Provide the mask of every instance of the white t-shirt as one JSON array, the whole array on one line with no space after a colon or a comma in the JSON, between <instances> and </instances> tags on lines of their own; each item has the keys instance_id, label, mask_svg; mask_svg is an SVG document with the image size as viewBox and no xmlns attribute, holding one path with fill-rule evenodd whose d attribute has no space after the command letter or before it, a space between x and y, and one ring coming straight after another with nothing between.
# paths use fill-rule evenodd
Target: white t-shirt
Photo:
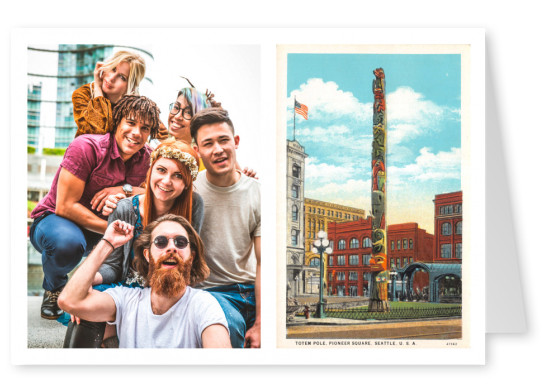
<instances>
[{"instance_id":1,"label":"white t-shirt","mask_svg":"<svg viewBox=\"0 0 551 391\"><path fill-rule=\"evenodd\" d=\"M116 307L116 320L112 324L116 325L120 348L197 348L202 347L201 335L205 328L214 324L220 324L228 328L227 322L222 309L215 298L207 292L187 287L185 293L180 300L176 303L165 313L161 315L154 315L151 306L151 288L132 288L120 286L105 290L114 300Z\"/></svg>"},{"instance_id":2,"label":"white t-shirt","mask_svg":"<svg viewBox=\"0 0 551 391\"><path fill-rule=\"evenodd\" d=\"M238 182L228 187L219 187L212 184L206 179L206 170L199 173L197 179L194 183L197 191L202 197L204 206L204 217L201 234L205 249L205 258L211 273L206 280L195 287L204 289L216 286L235 284L254 284L256 275L256 257L253 250L253 238L261 235L261 190L259 181L242 174Z\"/></svg>"}]
</instances>

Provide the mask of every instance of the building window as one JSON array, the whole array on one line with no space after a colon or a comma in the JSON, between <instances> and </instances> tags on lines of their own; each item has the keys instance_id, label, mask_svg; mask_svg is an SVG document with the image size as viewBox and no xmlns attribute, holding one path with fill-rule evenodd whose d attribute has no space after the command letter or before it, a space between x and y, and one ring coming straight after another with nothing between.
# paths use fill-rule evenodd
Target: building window
<instances>
[{"instance_id":1,"label":"building window","mask_svg":"<svg viewBox=\"0 0 551 391\"><path fill-rule=\"evenodd\" d=\"M412 264L413 263L413 259L411 256L409 259L409 264Z\"/></svg>"},{"instance_id":2,"label":"building window","mask_svg":"<svg viewBox=\"0 0 551 391\"><path fill-rule=\"evenodd\" d=\"M345 249L346 248L346 244L344 243L346 243L344 239L340 239L342 240L339 240L338 245L338 249L341 250Z\"/></svg>"},{"instance_id":3,"label":"building window","mask_svg":"<svg viewBox=\"0 0 551 391\"><path fill-rule=\"evenodd\" d=\"M396 260L396 264L398 268L401 268L402 266L400 262L400 258L397 258Z\"/></svg>"},{"instance_id":4,"label":"building window","mask_svg":"<svg viewBox=\"0 0 551 391\"><path fill-rule=\"evenodd\" d=\"M370 260L371 258L371 254L363 254L362 257L362 265L369 265Z\"/></svg>"},{"instance_id":5,"label":"building window","mask_svg":"<svg viewBox=\"0 0 551 391\"><path fill-rule=\"evenodd\" d=\"M353 286L349 286L348 291L349 289L349 296L357 296L357 290L358 292L357 285L351 285Z\"/></svg>"},{"instance_id":6,"label":"building window","mask_svg":"<svg viewBox=\"0 0 551 391\"><path fill-rule=\"evenodd\" d=\"M448 222L444 222L441 227L441 231L442 235L447 236L451 235L451 224Z\"/></svg>"},{"instance_id":7,"label":"building window","mask_svg":"<svg viewBox=\"0 0 551 391\"><path fill-rule=\"evenodd\" d=\"M298 221L298 207L295 205L293 205L292 208L292 220L294 221Z\"/></svg>"},{"instance_id":8,"label":"building window","mask_svg":"<svg viewBox=\"0 0 551 391\"><path fill-rule=\"evenodd\" d=\"M368 281L369 279L369 274L368 272L364 272L363 275L363 279L364 281Z\"/></svg>"},{"instance_id":9,"label":"building window","mask_svg":"<svg viewBox=\"0 0 551 391\"><path fill-rule=\"evenodd\" d=\"M407 239L403 239L403 249L407 249L408 247L408 243Z\"/></svg>"},{"instance_id":10,"label":"building window","mask_svg":"<svg viewBox=\"0 0 551 391\"><path fill-rule=\"evenodd\" d=\"M396 266L394 258L391 258L391 268L395 268Z\"/></svg>"},{"instance_id":11,"label":"building window","mask_svg":"<svg viewBox=\"0 0 551 391\"><path fill-rule=\"evenodd\" d=\"M358 278L357 273L356 271L350 271L349 274L349 281L357 281Z\"/></svg>"},{"instance_id":12,"label":"building window","mask_svg":"<svg viewBox=\"0 0 551 391\"><path fill-rule=\"evenodd\" d=\"M334 249L334 242L333 240L329 240L329 247L333 249Z\"/></svg>"},{"instance_id":13,"label":"building window","mask_svg":"<svg viewBox=\"0 0 551 391\"><path fill-rule=\"evenodd\" d=\"M412 249L413 249L413 240L411 239L409 239L409 248Z\"/></svg>"},{"instance_id":14,"label":"building window","mask_svg":"<svg viewBox=\"0 0 551 391\"><path fill-rule=\"evenodd\" d=\"M333 256L329 256L329 266L333 266Z\"/></svg>"},{"instance_id":15,"label":"building window","mask_svg":"<svg viewBox=\"0 0 551 391\"><path fill-rule=\"evenodd\" d=\"M299 186L297 185L292 185L292 189L291 187L292 193L292 197L295 198L299 198Z\"/></svg>"},{"instance_id":16,"label":"building window","mask_svg":"<svg viewBox=\"0 0 551 391\"><path fill-rule=\"evenodd\" d=\"M298 241L299 231L294 229L291 232L291 237L293 247L298 245Z\"/></svg>"},{"instance_id":17,"label":"building window","mask_svg":"<svg viewBox=\"0 0 551 391\"><path fill-rule=\"evenodd\" d=\"M462 257L462 243L456 243L455 248L455 257L461 259Z\"/></svg>"},{"instance_id":18,"label":"building window","mask_svg":"<svg viewBox=\"0 0 551 391\"><path fill-rule=\"evenodd\" d=\"M451 258L451 244L442 244L441 247L441 258Z\"/></svg>"},{"instance_id":19,"label":"building window","mask_svg":"<svg viewBox=\"0 0 551 391\"><path fill-rule=\"evenodd\" d=\"M456 204L455 207L455 213L460 213L458 214L462 213L462 204Z\"/></svg>"},{"instance_id":20,"label":"building window","mask_svg":"<svg viewBox=\"0 0 551 391\"><path fill-rule=\"evenodd\" d=\"M345 272L337 272L337 281L345 281Z\"/></svg>"},{"instance_id":21,"label":"building window","mask_svg":"<svg viewBox=\"0 0 551 391\"><path fill-rule=\"evenodd\" d=\"M338 255L337 258L337 265L340 266L344 266L345 264L345 255Z\"/></svg>"},{"instance_id":22,"label":"building window","mask_svg":"<svg viewBox=\"0 0 551 391\"><path fill-rule=\"evenodd\" d=\"M401 248L401 241L399 240L396 241L397 246L397 250L400 250Z\"/></svg>"},{"instance_id":23,"label":"building window","mask_svg":"<svg viewBox=\"0 0 551 391\"><path fill-rule=\"evenodd\" d=\"M359 256L357 255L350 255L349 258L349 265L358 265L359 263Z\"/></svg>"},{"instance_id":24,"label":"building window","mask_svg":"<svg viewBox=\"0 0 551 391\"><path fill-rule=\"evenodd\" d=\"M299 165L294 164L292 168L292 176L296 178L300 178L300 172L301 170Z\"/></svg>"},{"instance_id":25,"label":"building window","mask_svg":"<svg viewBox=\"0 0 551 391\"><path fill-rule=\"evenodd\" d=\"M362 247L365 248L370 248L372 244L371 241L372 240L368 237L364 237L362 240Z\"/></svg>"},{"instance_id":26,"label":"building window","mask_svg":"<svg viewBox=\"0 0 551 391\"><path fill-rule=\"evenodd\" d=\"M344 296L345 288L345 286L343 285L337 285L337 296Z\"/></svg>"},{"instance_id":27,"label":"building window","mask_svg":"<svg viewBox=\"0 0 551 391\"><path fill-rule=\"evenodd\" d=\"M460 221L456 223L455 229L455 233L459 235L463 234L462 233L462 221Z\"/></svg>"},{"instance_id":28,"label":"building window","mask_svg":"<svg viewBox=\"0 0 551 391\"><path fill-rule=\"evenodd\" d=\"M359 240L356 238L352 238L350 241L350 249L355 249L359 248Z\"/></svg>"},{"instance_id":29,"label":"building window","mask_svg":"<svg viewBox=\"0 0 551 391\"><path fill-rule=\"evenodd\" d=\"M391 241L391 250L394 250L394 241Z\"/></svg>"}]
</instances>

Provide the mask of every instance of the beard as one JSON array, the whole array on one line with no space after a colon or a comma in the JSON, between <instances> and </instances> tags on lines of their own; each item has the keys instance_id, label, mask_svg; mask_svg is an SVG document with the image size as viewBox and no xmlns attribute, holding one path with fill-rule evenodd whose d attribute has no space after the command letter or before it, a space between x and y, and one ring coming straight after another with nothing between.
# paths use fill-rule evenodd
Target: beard
<instances>
[{"instance_id":1,"label":"beard","mask_svg":"<svg viewBox=\"0 0 551 391\"><path fill-rule=\"evenodd\" d=\"M188 259L184 260L176 253L169 253L161 257L155 262L150 255L148 277L148 285L151 287L152 291L167 297L172 297L176 296L184 290L190 283L190 278L192 262L191 255ZM170 268L163 268L163 263L168 261L175 262L177 266Z\"/></svg>"}]
</instances>

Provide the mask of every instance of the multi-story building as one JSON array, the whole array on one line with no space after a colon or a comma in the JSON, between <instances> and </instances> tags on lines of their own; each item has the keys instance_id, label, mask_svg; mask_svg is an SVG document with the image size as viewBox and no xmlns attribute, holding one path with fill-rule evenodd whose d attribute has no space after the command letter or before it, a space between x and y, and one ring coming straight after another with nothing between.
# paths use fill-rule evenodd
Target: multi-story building
<instances>
[{"instance_id":1,"label":"multi-story building","mask_svg":"<svg viewBox=\"0 0 551 391\"><path fill-rule=\"evenodd\" d=\"M73 118L72 103L72 95L73 91L85 84L93 81L93 72L98 61L103 61L117 51L122 50L127 50L140 54L146 62L146 66L149 70L153 60L152 54L145 50L134 47L114 45L73 45L39 46L28 46L28 93L27 97L28 125L28 145L37 148L37 154L41 153L43 148L66 148L73 139L77 128ZM140 86L141 90L150 88L152 81L147 74Z\"/></svg>"},{"instance_id":2,"label":"multi-story building","mask_svg":"<svg viewBox=\"0 0 551 391\"><path fill-rule=\"evenodd\" d=\"M405 223L389 225L387 235L387 257L389 260L389 265L391 269L398 269L403 268L415 262L432 263L433 257L434 235L426 232L426 230L420 228L417 223Z\"/></svg>"},{"instance_id":3,"label":"multi-story building","mask_svg":"<svg viewBox=\"0 0 551 391\"><path fill-rule=\"evenodd\" d=\"M306 293L305 284L308 272L305 267L304 216L304 171L306 154L303 147L295 140L291 141L287 140L287 244L286 259L287 269L288 295L295 296Z\"/></svg>"},{"instance_id":4,"label":"multi-story building","mask_svg":"<svg viewBox=\"0 0 551 391\"><path fill-rule=\"evenodd\" d=\"M328 294L338 296L368 296L369 292L369 282L371 277L370 266L369 268L372 252L372 225L371 216L368 219L360 218L351 221L339 223L335 222L329 222L328 227L328 238L333 249L333 253L328 257L326 282Z\"/></svg>"},{"instance_id":5,"label":"multi-story building","mask_svg":"<svg viewBox=\"0 0 551 391\"><path fill-rule=\"evenodd\" d=\"M319 267L319 256L311 252L312 242L316 239L316 235L320 230L327 231L330 223L339 223L351 221L357 221L362 218L365 218L366 214L365 210L337 204L328 202L305 198L305 231L306 265L310 265Z\"/></svg>"},{"instance_id":6,"label":"multi-story building","mask_svg":"<svg viewBox=\"0 0 551 391\"><path fill-rule=\"evenodd\" d=\"M435 235L434 254L434 263L462 263L462 191L455 192L436 195L434 201L435 210L434 231Z\"/></svg>"}]
</instances>

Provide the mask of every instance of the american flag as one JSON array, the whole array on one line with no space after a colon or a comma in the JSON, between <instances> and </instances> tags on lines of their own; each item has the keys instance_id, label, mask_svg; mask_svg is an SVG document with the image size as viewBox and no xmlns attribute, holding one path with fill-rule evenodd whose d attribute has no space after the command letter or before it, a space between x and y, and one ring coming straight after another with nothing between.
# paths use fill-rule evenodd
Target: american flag
<instances>
[{"instance_id":1,"label":"american flag","mask_svg":"<svg viewBox=\"0 0 551 391\"><path fill-rule=\"evenodd\" d=\"M308 120L308 108L306 105L302 104L295 100L295 112L303 116L305 120Z\"/></svg>"}]
</instances>

